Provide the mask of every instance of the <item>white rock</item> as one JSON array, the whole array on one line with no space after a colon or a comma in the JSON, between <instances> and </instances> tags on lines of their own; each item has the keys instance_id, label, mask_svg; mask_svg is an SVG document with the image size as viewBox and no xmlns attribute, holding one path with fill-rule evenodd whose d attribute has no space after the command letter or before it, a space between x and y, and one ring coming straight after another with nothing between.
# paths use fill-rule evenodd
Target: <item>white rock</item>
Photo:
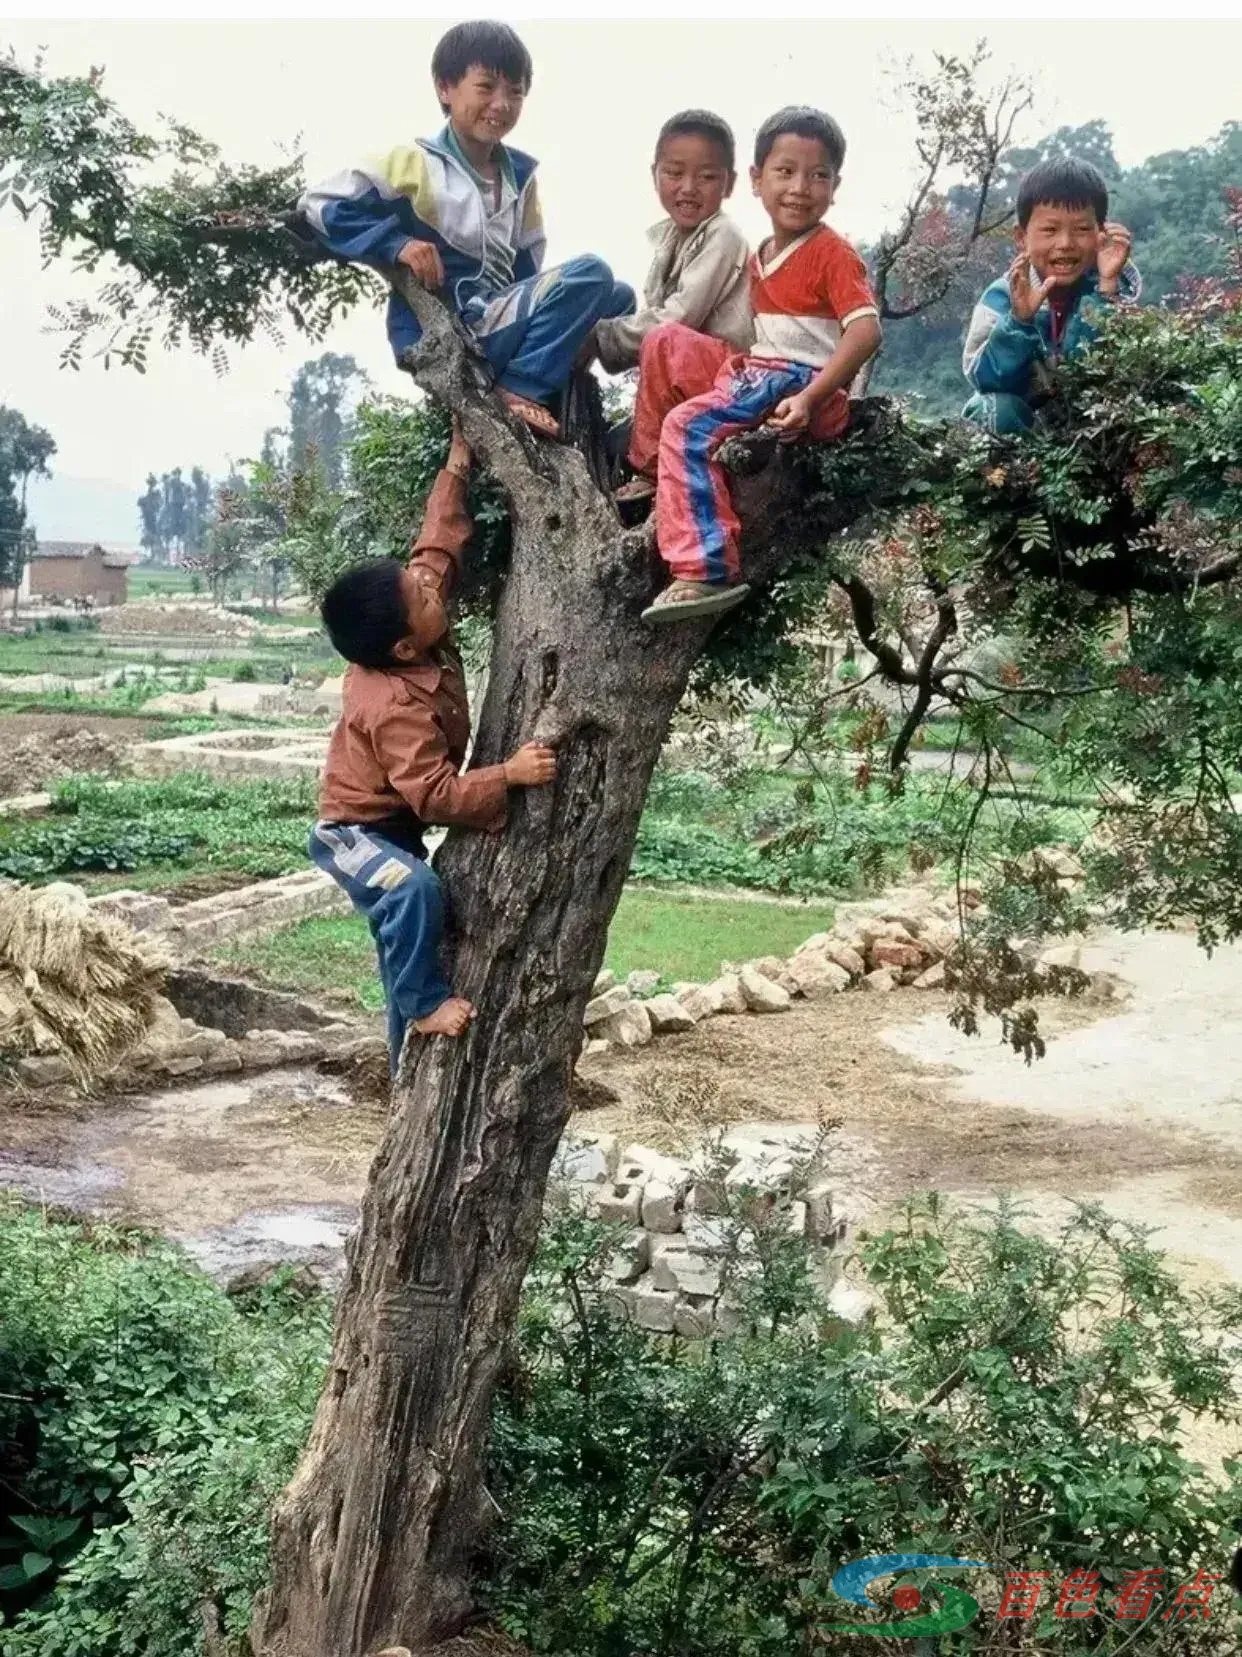
<instances>
[{"instance_id":1,"label":"white rock","mask_svg":"<svg viewBox=\"0 0 1242 1657\"><path fill-rule=\"evenodd\" d=\"M680 1338L688 1340L700 1340L711 1336L713 1324L712 1311L710 1303L699 1305L680 1300L674 1307L674 1331Z\"/></svg>"},{"instance_id":2,"label":"white rock","mask_svg":"<svg viewBox=\"0 0 1242 1657\"><path fill-rule=\"evenodd\" d=\"M880 993L886 993L894 990L896 982L893 973L886 969L882 968L867 974L863 979L862 984L865 989Z\"/></svg>"},{"instance_id":3,"label":"white rock","mask_svg":"<svg viewBox=\"0 0 1242 1657\"><path fill-rule=\"evenodd\" d=\"M609 1222L624 1223L635 1229L641 1220L642 1185L613 1182L592 1189L589 1211L602 1220Z\"/></svg>"},{"instance_id":4,"label":"white rock","mask_svg":"<svg viewBox=\"0 0 1242 1657\"><path fill-rule=\"evenodd\" d=\"M822 1241L833 1235L838 1227L834 1212L833 1187L827 1180L819 1179L810 1185L804 1193L806 1216L806 1234L810 1237Z\"/></svg>"},{"instance_id":5,"label":"white rock","mask_svg":"<svg viewBox=\"0 0 1242 1657\"><path fill-rule=\"evenodd\" d=\"M636 1228L627 1235L614 1251L607 1265L607 1273L614 1283L629 1285L636 1283L648 1269L650 1254L650 1240L644 1229Z\"/></svg>"},{"instance_id":6,"label":"white rock","mask_svg":"<svg viewBox=\"0 0 1242 1657\"><path fill-rule=\"evenodd\" d=\"M1033 854L1034 859L1054 874L1058 880L1075 883L1084 879L1085 872L1080 862L1065 847L1050 846L1036 848Z\"/></svg>"},{"instance_id":7,"label":"white rock","mask_svg":"<svg viewBox=\"0 0 1242 1657\"><path fill-rule=\"evenodd\" d=\"M830 948L825 952L829 960L843 970L852 978L861 978L867 970L864 956L857 950L844 942L834 941Z\"/></svg>"},{"instance_id":8,"label":"white rock","mask_svg":"<svg viewBox=\"0 0 1242 1657\"><path fill-rule=\"evenodd\" d=\"M710 1256L724 1255L730 1247L731 1222L723 1218L711 1217L701 1210L685 1213L683 1217L683 1232L686 1243L696 1254Z\"/></svg>"},{"instance_id":9,"label":"white rock","mask_svg":"<svg viewBox=\"0 0 1242 1657\"><path fill-rule=\"evenodd\" d=\"M794 952L799 955L806 953L824 953L837 941L830 932L821 932L808 937Z\"/></svg>"},{"instance_id":10,"label":"white rock","mask_svg":"<svg viewBox=\"0 0 1242 1657\"><path fill-rule=\"evenodd\" d=\"M552 1177L581 1183L602 1184L610 1179L616 1163L616 1141L614 1135L600 1135L580 1140L566 1138L559 1144L552 1166Z\"/></svg>"},{"instance_id":11,"label":"white rock","mask_svg":"<svg viewBox=\"0 0 1242 1657\"><path fill-rule=\"evenodd\" d=\"M800 994L812 1001L822 999L848 988L850 981L850 974L834 962L824 957L795 957L790 961L789 974Z\"/></svg>"},{"instance_id":12,"label":"white rock","mask_svg":"<svg viewBox=\"0 0 1242 1657\"><path fill-rule=\"evenodd\" d=\"M630 1001L616 1012L595 1026L599 1036L612 1046L628 1049L638 1048L649 1044L652 1039L652 1025L644 1003Z\"/></svg>"},{"instance_id":13,"label":"white rock","mask_svg":"<svg viewBox=\"0 0 1242 1657\"><path fill-rule=\"evenodd\" d=\"M772 982L779 983L786 972L786 962L780 958L772 956L755 959L748 964L751 969Z\"/></svg>"},{"instance_id":14,"label":"white rock","mask_svg":"<svg viewBox=\"0 0 1242 1657\"><path fill-rule=\"evenodd\" d=\"M632 999L631 993L627 986L616 985L589 1001L584 1012L583 1021L588 1028L613 1016L629 1004Z\"/></svg>"},{"instance_id":15,"label":"white rock","mask_svg":"<svg viewBox=\"0 0 1242 1657\"><path fill-rule=\"evenodd\" d=\"M588 1039L585 1044L580 1055L580 1059L592 1058L604 1055L609 1051L607 1040L599 1039Z\"/></svg>"},{"instance_id":16,"label":"white rock","mask_svg":"<svg viewBox=\"0 0 1242 1657\"><path fill-rule=\"evenodd\" d=\"M653 1032L657 1035L685 1032L693 1028L696 1021L682 1001L671 994L656 994L643 1003L650 1019Z\"/></svg>"},{"instance_id":17,"label":"white rock","mask_svg":"<svg viewBox=\"0 0 1242 1657\"><path fill-rule=\"evenodd\" d=\"M643 1188L641 1206L641 1221L646 1231L661 1234L674 1234L680 1232L683 1220L682 1208L683 1191L656 1177L648 1181Z\"/></svg>"},{"instance_id":18,"label":"white rock","mask_svg":"<svg viewBox=\"0 0 1242 1657\"><path fill-rule=\"evenodd\" d=\"M1048 947L1039 955L1039 965L1046 967L1070 968L1082 971L1083 953L1082 946L1069 943L1063 943Z\"/></svg>"},{"instance_id":19,"label":"white rock","mask_svg":"<svg viewBox=\"0 0 1242 1657\"><path fill-rule=\"evenodd\" d=\"M623 1170L629 1178L636 1180L662 1179L667 1183L683 1190L688 1187L691 1177L691 1171L685 1162L644 1145L632 1143L623 1148L618 1163L618 1178Z\"/></svg>"},{"instance_id":20,"label":"white rock","mask_svg":"<svg viewBox=\"0 0 1242 1657\"><path fill-rule=\"evenodd\" d=\"M651 1239L650 1252L651 1281L653 1287L677 1294L712 1296L719 1292L720 1268L703 1256L697 1254L687 1247L684 1237L661 1236Z\"/></svg>"},{"instance_id":21,"label":"white rock","mask_svg":"<svg viewBox=\"0 0 1242 1657\"><path fill-rule=\"evenodd\" d=\"M715 1010L712 999L701 985L689 984L682 986L675 991L675 997L695 1025L711 1016Z\"/></svg>"},{"instance_id":22,"label":"white rock","mask_svg":"<svg viewBox=\"0 0 1242 1657\"><path fill-rule=\"evenodd\" d=\"M627 976L626 985L632 995L644 997L651 995L660 983L661 973L651 970L634 970Z\"/></svg>"},{"instance_id":23,"label":"white rock","mask_svg":"<svg viewBox=\"0 0 1242 1657\"><path fill-rule=\"evenodd\" d=\"M754 1013L773 1013L788 1010L792 1000L789 993L779 985L766 978L750 966L744 966L739 975L740 988L747 1007Z\"/></svg>"},{"instance_id":24,"label":"white rock","mask_svg":"<svg viewBox=\"0 0 1242 1657\"><path fill-rule=\"evenodd\" d=\"M618 982L616 974L610 969L604 969L597 975L592 992L592 997L598 997L616 987Z\"/></svg>"},{"instance_id":25,"label":"white rock","mask_svg":"<svg viewBox=\"0 0 1242 1657\"><path fill-rule=\"evenodd\" d=\"M914 987L921 989L936 989L944 986L946 974L945 964L941 959L913 980Z\"/></svg>"},{"instance_id":26,"label":"white rock","mask_svg":"<svg viewBox=\"0 0 1242 1657\"><path fill-rule=\"evenodd\" d=\"M874 1319L878 1302L870 1292L842 1278L833 1287L827 1297L827 1305L834 1318L841 1324L852 1329L863 1329Z\"/></svg>"},{"instance_id":27,"label":"white rock","mask_svg":"<svg viewBox=\"0 0 1242 1657\"><path fill-rule=\"evenodd\" d=\"M739 1014L748 1011L748 1001L742 989L739 975L733 974L725 974L705 987L705 993L713 1003L715 1012L723 1014Z\"/></svg>"},{"instance_id":28,"label":"white rock","mask_svg":"<svg viewBox=\"0 0 1242 1657\"><path fill-rule=\"evenodd\" d=\"M634 1322L640 1327L655 1333L673 1333L676 1295L655 1288L651 1281L651 1275L647 1274L635 1287L628 1292L630 1314Z\"/></svg>"}]
</instances>

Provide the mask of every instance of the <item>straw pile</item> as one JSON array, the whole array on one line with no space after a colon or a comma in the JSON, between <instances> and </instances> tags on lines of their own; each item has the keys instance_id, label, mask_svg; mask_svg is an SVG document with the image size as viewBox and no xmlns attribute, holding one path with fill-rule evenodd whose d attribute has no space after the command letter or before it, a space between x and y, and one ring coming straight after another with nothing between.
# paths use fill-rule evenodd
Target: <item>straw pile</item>
<instances>
[{"instance_id":1,"label":"straw pile","mask_svg":"<svg viewBox=\"0 0 1242 1657\"><path fill-rule=\"evenodd\" d=\"M143 1039L155 1020L157 999L170 960L159 942L132 933L122 922L95 913L80 888L60 883L41 888L0 884L0 1056L9 1059L38 1055L62 1055L83 1078L113 1066Z\"/></svg>"}]
</instances>

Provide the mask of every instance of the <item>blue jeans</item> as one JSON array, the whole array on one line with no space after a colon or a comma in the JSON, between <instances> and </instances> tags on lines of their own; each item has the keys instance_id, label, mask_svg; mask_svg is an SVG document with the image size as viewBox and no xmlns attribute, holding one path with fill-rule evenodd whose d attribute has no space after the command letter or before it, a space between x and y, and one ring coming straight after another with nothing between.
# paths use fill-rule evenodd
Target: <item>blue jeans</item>
<instances>
[{"instance_id":1,"label":"blue jeans","mask_svg":"<svg viewBox=\"0 0 1242 1657\"><path fill-rule=\"evenodd\" d=\"M607 264L593 256L582 256L517 283L488 300L477 299L468 303L462 315L504 388L531 400L546 404L566 387L577 352L598 320L631 314L637 305L633 288L615 281Z\"/></svg>"},{"instance_id":2,"label":"blue jeans","mask_svg":"<svg viewBox=\"0 0 1242 1657\"><path fill-rule=\"evenodd\" d=\"M391 1071L397 1074L407 1023L427 1016L452 995L440 965L439 952L443 929L443 902L439 879L422 858L364 826L318 822L312 831L308 848L313 862L333 878L367 920L377 949L379 973L386 1000Z\"/></svg>"}]
</instances>

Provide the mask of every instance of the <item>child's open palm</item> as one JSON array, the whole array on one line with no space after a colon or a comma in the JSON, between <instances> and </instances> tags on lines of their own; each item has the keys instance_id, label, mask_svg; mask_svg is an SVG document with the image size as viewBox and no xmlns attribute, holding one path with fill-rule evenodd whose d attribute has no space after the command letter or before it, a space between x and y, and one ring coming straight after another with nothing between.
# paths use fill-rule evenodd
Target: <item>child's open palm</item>
<instances>
[{"instance_id":1,"label":"child's open palm","mask_svg":"<svg viewBox=\"0 0 1242 1657\"><path fill-rule=\"evenodd\" d=\"M1032 282L1030 261L1027 254L1023 252L1018 254L1010 266L1008 276L1011 310L1013 317L1020 322L1032 322L1051 290L1058 285L1055 276L1050 276L1042 282Z\"/></svg>"},{"instance_id":2,"label":"child's open palm","mask_svg":"<svg viewBox=\"0 0 1242 1657\"><path fill-rule=\"evenodd\" d=\"M1129 259L1132 243L1132 235L1125 226L1116 222L1107 222L1101 234L1097 265L1101 289L1114 292Z\"/></svg>"}]
</instances>

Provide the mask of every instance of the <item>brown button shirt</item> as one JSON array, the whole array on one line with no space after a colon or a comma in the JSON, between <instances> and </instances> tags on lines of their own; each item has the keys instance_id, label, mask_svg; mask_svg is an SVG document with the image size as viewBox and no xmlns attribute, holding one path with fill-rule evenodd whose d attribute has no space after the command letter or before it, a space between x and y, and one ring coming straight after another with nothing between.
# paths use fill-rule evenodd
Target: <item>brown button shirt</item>
<instances>
[{"instance_id":1,"label":"brown button shirt","mask_svg":"<svg viewBox=\"0 0 1242 1657\"><path fill-rule=\"evenodd\" d=\"M460 774L470 734L469 712L461 660L449 633L423 660L381 671L351 664L344 677L342 714L331 738L321 785L319 811L322 821L372 824L413 812L420 823L496 829L503 820L508 793L503 766L488 766ZM447 607L459 574L462 554L473 530L465 505L466 481L445 470L438 475L427 504L422 529L412 547L410 566Z\"/></svg>"}]
</instances>

